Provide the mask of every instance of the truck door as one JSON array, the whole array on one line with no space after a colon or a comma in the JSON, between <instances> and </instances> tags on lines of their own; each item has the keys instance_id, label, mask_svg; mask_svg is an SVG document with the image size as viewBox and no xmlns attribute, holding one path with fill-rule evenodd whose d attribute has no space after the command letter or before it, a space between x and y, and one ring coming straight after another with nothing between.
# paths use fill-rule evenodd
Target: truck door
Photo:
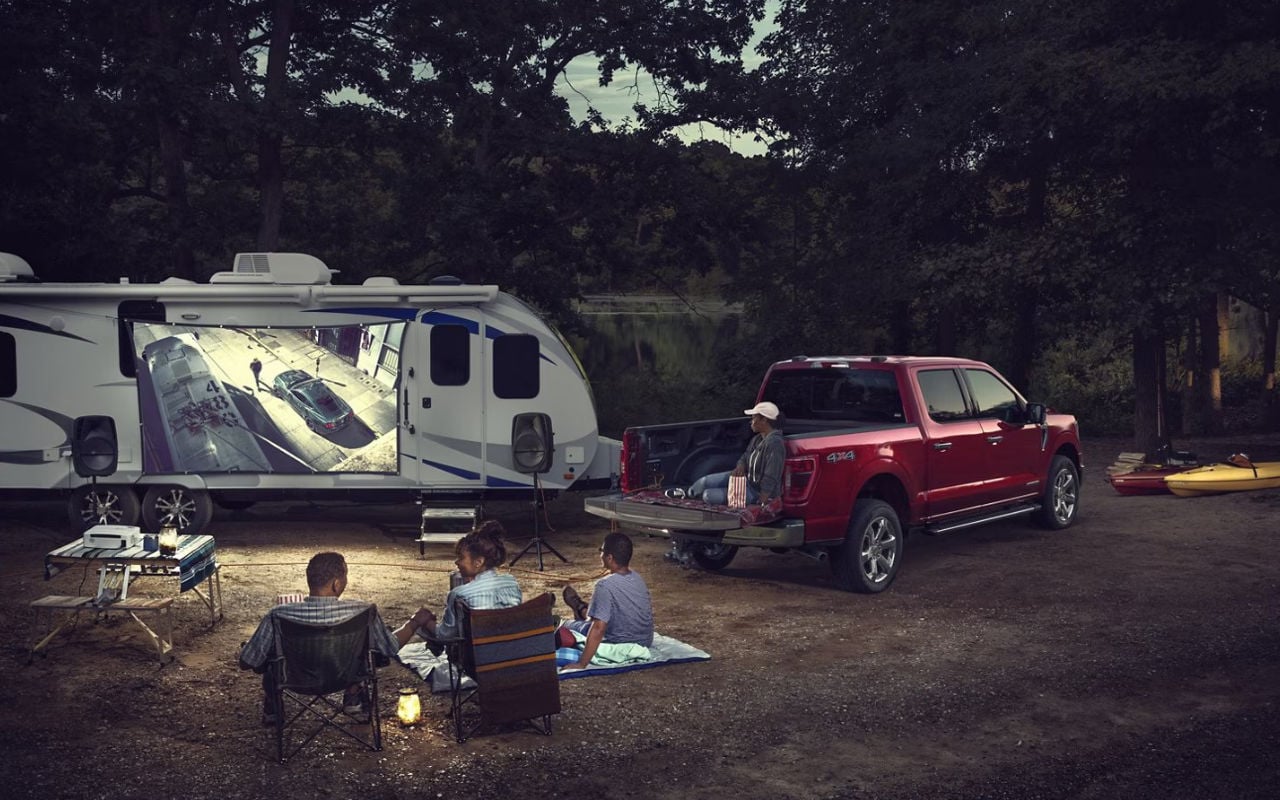
<instances>
[{"instance_id":1,"label":"truck door","mask_svg":"<svg viewBox=\"0 0 1280 800\"><path fill-rule=\"evenodd\" d=\"M926 419L922 420L928 435L926 447L926 516L932 519L979 507L985 503L987 492L987 462L985 450L988 446L981 421L970 414L957 370L949 368L937 369L923 369L917 372L917 380L924 404Z\"/></svg>"},{"instance_id":2,"label":"truck door","mask_svg":"<svg viewBox=\"0 0 1280 800\"><path fill-rule=\"evenodd\" d=\"M997 375L989 371L975 368L965 368L963 373L968 386L975 416L981 420L986 441L987 473L992 501L1007 502L1034 496L1039 493L1042 481L1047 475L1047 464L1043 463L1043 432L1040 426L1023 424L1025 405L1014 390Z\"/></svg>"},{"instance_id":3,"label":"truck door","mask_svg":"<svg viewBox=\"0 0 1280 800\"><path fill-rule=\"evenodd\" d=\"M424 488L461 488L482 486L485 479L486 448L483 435L483 424L486 372L483 368L485 356L484 315L479 308L464 307L424 311L412 326L413 353L410 357L412 372L402 366L401 453L415 459L418 480Z\"/></svg>"}]
</instances>

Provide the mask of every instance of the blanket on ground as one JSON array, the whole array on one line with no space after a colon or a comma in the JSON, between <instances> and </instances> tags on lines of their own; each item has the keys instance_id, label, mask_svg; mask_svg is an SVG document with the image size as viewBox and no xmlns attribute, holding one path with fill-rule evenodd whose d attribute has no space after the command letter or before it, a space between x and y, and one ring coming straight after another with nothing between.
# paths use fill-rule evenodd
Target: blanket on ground
<instances>
[{"instance_id":1,"label":"blanket on ground","mask_svg":"<svg viewBox=\"0 0 1280 800\"><path fill-rule=\"evenodd\" d=\"M560 680L616 673L680 663L709 660L711 656L705 652L674 638L655 633L653 645L648 649L633 645L601 645L605 652L605 658L598 652L591 665L583 669L563 669L566 664L576 663L579 651L572 648L561 648L556 654ZM436 656L429 651L424 643L410 643L399 651L399 660L429 684L433 693L449 692L450 688L450 663L445 655ZM463 688L474 687L474 681L463 675L462 684ZM647 657L642 656L641 650L648 653Z\"/></svg>"}]
</instances>

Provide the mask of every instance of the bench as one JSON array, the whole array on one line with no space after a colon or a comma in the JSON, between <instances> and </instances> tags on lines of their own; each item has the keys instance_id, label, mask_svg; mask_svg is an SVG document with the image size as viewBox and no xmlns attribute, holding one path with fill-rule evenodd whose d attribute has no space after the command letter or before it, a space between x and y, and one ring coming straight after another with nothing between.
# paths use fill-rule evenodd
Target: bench
<instances>
[{"instance_id":1,"label":"bench","mask_svg":"<svg viewBox=\"0 0 1280 800\"><path fill-rule=\"evenodd\" d=\"M82 610L105 616L115 612L127 613L147 634L161 662L173 659L173 598L149 598L137 597L124 599L104 605L94 605L95 597L79 596L49 595L30 602L36 621L37 635L44 634L31 648L27 661L31 664L36 653L41 651L63 630L77 621ZM58 611L71 611L59 624L54 625L55 617ZM143 616L152 617L152 625L143 620Z\"/></svg>"}]
</instances>

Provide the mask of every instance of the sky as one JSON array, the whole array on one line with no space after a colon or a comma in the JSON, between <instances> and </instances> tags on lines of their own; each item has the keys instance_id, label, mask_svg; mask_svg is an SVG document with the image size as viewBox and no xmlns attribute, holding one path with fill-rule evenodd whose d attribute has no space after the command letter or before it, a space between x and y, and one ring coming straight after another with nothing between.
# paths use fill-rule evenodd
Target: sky
<instances>
[{"instance_id":1,"label":"sky","mask_svg":"<svg viewBox=\"0 0 1280 800\"><path fill-rule=\"evenodd\" d=\"M598 58L592 56L582 56L571 62L557 85L557 92L567 99L575 120L583 120L589 105L593 105L607 119L617 124L629 119L634 121L633 105L638 101L652 101L656 93L651 79L644 71L634 80L630 74L616 73L612 85L605 87L599 86ZM707 139L721 142L735 152L748 156L764 154L766 147L765 143L756 141L753 133L729 132L712 125L687 125L674 132L686 143ZM769 0L766 4L765 15L744 55L744 62L748 70L754 69L762 60L754 48L773 27L780 0Z\"/></svg>"}]
</instances>

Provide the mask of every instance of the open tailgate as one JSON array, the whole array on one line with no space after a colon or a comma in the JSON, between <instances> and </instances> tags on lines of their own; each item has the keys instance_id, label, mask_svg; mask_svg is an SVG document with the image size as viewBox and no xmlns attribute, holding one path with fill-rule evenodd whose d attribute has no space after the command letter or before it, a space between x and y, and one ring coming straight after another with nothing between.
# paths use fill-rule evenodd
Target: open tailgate
<instances>
[{"instance_id":1,"label":"open tailgate","mask_svg":"<svg viewBox=\"0 0 1280 800\"><path fill-rule=\"evenodd\" d=\"M735 530L744 526L741 516L737 511L720 506L714 506L698 500L681 500L666 498L660 491L643 491L628 495L614 494L587 498L584 505L587 512L608 519L640 526L666 530L705 531L720 531Z\"/></svg>"}]
</instances>

